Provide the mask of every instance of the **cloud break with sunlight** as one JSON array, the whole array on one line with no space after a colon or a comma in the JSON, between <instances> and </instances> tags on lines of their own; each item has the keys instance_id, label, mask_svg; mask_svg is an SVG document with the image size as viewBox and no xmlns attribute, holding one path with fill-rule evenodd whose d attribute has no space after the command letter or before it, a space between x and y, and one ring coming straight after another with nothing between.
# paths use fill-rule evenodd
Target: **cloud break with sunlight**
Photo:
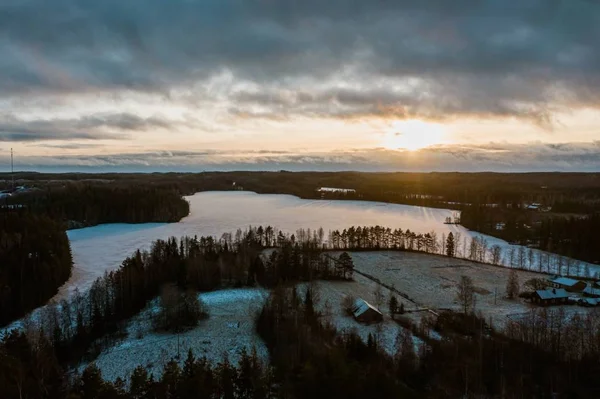
<instances>
[{"instance_id":1,"label":"cloud break with sunlight","mask_svg":"<svg viewBox=\"0 0 600 399\"><path fill-rule=\"evenodd\" d=\"M531 170L598 171L600 166L600 3L596 1L525 0L509 4L497 0L420 2L412 0L383 1L259 0L186 0L20 1L0 1L0 165L8 165L10 148L15 148L18 168L38 170L213 170L218 169L289 170L480 170L513 171Z\"/></svg>"}]
</instances>

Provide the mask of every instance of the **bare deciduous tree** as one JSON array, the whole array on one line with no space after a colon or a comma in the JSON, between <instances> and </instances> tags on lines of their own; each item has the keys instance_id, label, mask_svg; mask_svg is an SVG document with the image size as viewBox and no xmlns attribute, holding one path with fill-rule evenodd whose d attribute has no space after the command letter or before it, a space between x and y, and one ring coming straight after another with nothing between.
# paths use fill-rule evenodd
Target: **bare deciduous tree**
<instances>
[{"instance_id":1,"label":"bare deciduous tree","mask_svg":"<svg viewBox=\"0 0 600 399\"><path fill-rule=\"evenodd\" d=\"M376 306L379 310L382 306L384 301L384 295L380 284L377 284L375 289L373 293Z\"/></svg>"},{"instance_id":2,"label":"bare deciduous tree","mask_svg":"<svg viewBox=\"0 0 600 399\"><path fill-rule=\"evenodd\" d=\"M509 274L509 276L506 287L506 294L508 299L512 299L516 298L519 294L520 287L519 286L518 275L516 270L512 269Z\"/></svg>"},{"instance_id":3,"label":"bare deciduous tree","mask_svg":"<svg viewBox=\"0 0 600 399\"><path fill-rule=\"evenodd\" d=\"M474 310L475 298L475 288L472 279L468 276L461 276L460 280L457 287L457 299L459 302L464 313L467 314Z\"/></svg>"}]
</instances>

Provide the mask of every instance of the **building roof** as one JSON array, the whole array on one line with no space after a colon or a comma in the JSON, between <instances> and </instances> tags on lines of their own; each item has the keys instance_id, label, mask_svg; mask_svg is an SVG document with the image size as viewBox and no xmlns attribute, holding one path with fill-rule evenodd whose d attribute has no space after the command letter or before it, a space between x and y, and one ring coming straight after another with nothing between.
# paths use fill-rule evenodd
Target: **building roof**
<instances>
[{"instance_id":1,"label":"building roof","mask_svg":"<svg viewBox=\"0 0 600 399\"><path fill-rule=\"evenodd\" d=\"M572 287L579 283L581 281L565 277L559 277L549 280L553 283L554 283L558 284L562 286Z\"/></svg>"},{"instance_id":2,"label":"building roof","mask_svg":"<svg viewBox=\"0 0 600 399\"><path fill-rule=\"evenodd\" d=\"M588 305L595 306L597 306L599 301L597 300L599 299L591 298L582 298L578 301L580 301L580 303L584 303Z\"/></svg>"},{"instance_id":3,"label":"building roof","mask_svg":"<svg viewBox=\"0 0 600 399\"><path fill-rule=\"evenodd\" d=\"M374 306L364 300L360 298L355 301L353 309L353 313L354 317L358 317L368 311L369 309L374 311L382 315L382 313Z\"/></svg>"},{"instance_id":4,"label":"building roof","mask_svg":"<svg viewBox=\"0 0 600 399\"><path fill-rule=\"evenodd\" d=\"M584 288L583 292L584 294L600 296L600 288L593 287L591 284L589 284Z\"/></svg>"},{"instance_id":5,"label":"building roof","mask_svg":"<svg viewBox=\"0 0 600 399\"><path fill-rule=\"evenodd\" d=\"M567 292L563 289L547 289L543 290L537 290L536 293L539 297L539 298L543 300L552 299L559 299L568 298L568 296Z\"/></svg>"}]
</instances>

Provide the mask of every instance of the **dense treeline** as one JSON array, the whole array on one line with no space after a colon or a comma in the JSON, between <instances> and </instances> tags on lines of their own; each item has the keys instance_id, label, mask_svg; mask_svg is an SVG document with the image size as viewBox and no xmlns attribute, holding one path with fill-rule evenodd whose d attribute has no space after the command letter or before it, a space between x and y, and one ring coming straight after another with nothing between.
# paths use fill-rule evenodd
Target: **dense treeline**
<instances>
[{"instance_id":1,"label":"dense treeline","mask_svg":"<svg viewBox=\"0 0 600 399\"><path fill-rule=\"evenodd\" d=\"M174 190L141 185L121 186L115 186L107 184L92 184L70 183L60 187L47 187L16 196L10 201L26 206L31 210L58 220L71 222L71 227L79 225L87 226L102 223L135 223L158 222L176 222L189 214L189 204Z\"/></svg>"},{"instance_id":2,"label":"dense treeline","mask_svg":"<svg viewBox=\"0 0 600 399\"><path fill-rule=\"evenodd\" d=\"M504 248L496 244L492 246L485 237L472 237L464 236L460 233L439 236L434 232L422 234L398 228L394 229L380 226L353 226L347 229L330 231L328 235L327 248L337 250L378 250L385 249L422 252L442 255L495 265L501 265L513 268L566 276L572 276L594 278L600 278L599 272L593 275L588 265L577 261L572 258L548 252L537 251L524 246Z\"/></svg>"},{"instance_id":3,"label":"dense treeline","mask_svg":"<svg viewBox=\"0 0 600 399\"><path fill-rule=\"evenodd\" d=\"M600 239L596 233L600 228L600 213L574 217L556 216L540 217L539 212L522 210L502 211L481 206L475 206L462 211L461 218L461 224L470 229L501 238L508 241L589 262L600 263Z\"/></svg>"},{"instance_id":4,"label":"dense treeline","mask_svg":"<svg viewBox=\"0 0 600 399\"><path fill-rule=\"evenodd\" d=\"M2 399L23 398L36 399L41 398L106 399L211 398L276 398L272 393L275 388L270 367L261 364L255 352L242 352L237 366L233 365L226 359L214 366L204 358L196 358L190 350L182 368L173 358L164 366L161 376L157 379L141 366L137 367L128 378L128 385L123 378L113 382L104 381L99 369L93 365L89 366L78 376L70 379L62 369L54 355L50 342L43 337L38 338L34 344L24 333L14 332L3 340L0 353L0 380L2 384ZM3 379L8 376L15 377L9 380Z\"/></svg>"},{"instance_id":5,"label":"dense treeline","mask_svg":"<svg viewBox=\"0 0 600 399\"><path fill-rule=\"evenodd\" d=\"M0 325L6 324L47 301L70 276L72 264L69 243L64 229L114 222L131 223L154 222L174 222L189 214L189 203L181 197L175 189L159 188L148 186L114 186L103 183L70 183L30 190L11 197L4 197L0 202Z\"/></svg>"},{"instance_id":6,"label":"dense treeline","mask_svg":"<svg viewBox=\"0 0 600 399\"><path fill-rule=\"evenodd\" d=\"M72 261L69 243L62 225L45 216L34 214L26 210L0 210L0 327L45 303L56 294L59 287L71 276Z\"/></svg>"},{"instance_id":7,"label":"dense treeline","mask_svg":"<svg viewBox=\"0 0 600 399\"><path fill-rule=\"evenodd\" d=\"M541 222L540 227L533 230L537 237L534 236L534 240L539 240L539 248L552 252L587 261L596 263L600 263L600 237L598 233L600 230L600 213L583 217L557 218L547 219Z\"/></svg>"},{"instance_id":8,"label":"dense treeline","mask_svg":"<svg viewBox=\"0 0 600 399\"><path fill-rule=\"evenodd\" d=\"M63 174L17 173L18 184L48 185L61 185L68 181L87 182L97 184L101 181L123 186L144 185L173 189L181 193L192 194L198 191L217 190L231 190L235 181L235 187L262 193L292 194L304 198L319 198L356 199L460 209L468 204L497 204L500 208L534 202L555 207L557 212L588 213L600 209L600 174L596 173L372 173L350 172L283 172L224 172L135 174L127 173L84 174ZM319 187L337 187L357 190L355 194L325 193L315 192ZM4 177L8 185L8 174L0 174L0 178Z\"/></svg>"}]
</instances>

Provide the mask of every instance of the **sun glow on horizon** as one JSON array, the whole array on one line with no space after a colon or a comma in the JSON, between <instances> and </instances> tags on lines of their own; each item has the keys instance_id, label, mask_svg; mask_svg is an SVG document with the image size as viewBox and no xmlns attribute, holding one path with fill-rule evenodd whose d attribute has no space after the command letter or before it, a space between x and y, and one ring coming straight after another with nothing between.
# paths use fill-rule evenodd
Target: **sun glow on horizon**
<instances>
[{"instance_id":1,"label":"sun glow on horizon","mask_svg":"<svg viewBox=\"0 0 600 399\"><path fill-rule=\"evenodd\" d=\"M390 149L405 149L410 151L414 151L435 145L445 143L444 137L445 133L443 126L437 123L426 122L419 120L407 120L405 121L397 121L393 123L389 132L385 134L382 143L383 147Z\"/></svg>"}]
</instances>

